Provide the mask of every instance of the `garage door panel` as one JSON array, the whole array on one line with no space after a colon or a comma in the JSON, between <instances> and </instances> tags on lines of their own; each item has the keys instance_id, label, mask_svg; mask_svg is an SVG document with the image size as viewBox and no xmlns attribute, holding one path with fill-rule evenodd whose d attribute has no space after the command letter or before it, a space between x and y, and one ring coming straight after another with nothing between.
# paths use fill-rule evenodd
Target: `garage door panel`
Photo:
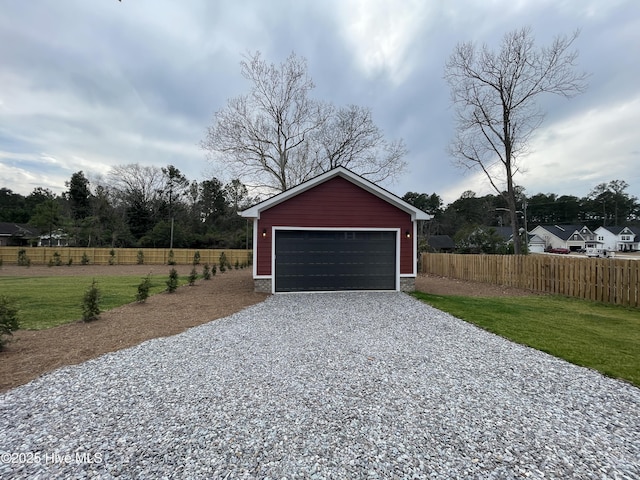
<instances>
[{"instance_id":1,"label":"garage door panel","mask_svg":"<svg viewBox=\"0 0 640 480\"><path fill-rule=\"evenodd\" d=\"M396 233L392 231L359 231L355 232L343 231L298 231L278 230L276 234L275 283L277 292L292 291L371 290L394 290L396 286Z\"/></svg>"}]
</instances>

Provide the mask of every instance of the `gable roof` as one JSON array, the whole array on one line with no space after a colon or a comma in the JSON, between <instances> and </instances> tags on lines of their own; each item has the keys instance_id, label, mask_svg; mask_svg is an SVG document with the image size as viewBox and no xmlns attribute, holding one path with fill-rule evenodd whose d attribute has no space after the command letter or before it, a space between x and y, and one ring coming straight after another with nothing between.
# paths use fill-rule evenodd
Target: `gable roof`
<instances>
[{"instance_id":1,"label":"gable roof","mask_svg":"<svg viewBox=\"0 0 640 480\"><path fill-rule=\"evenodd\" d=\"M576 232L580 233L584 226L577 225L540 225L535 228L541 228L547 231L553 235L565 241L570 239L569 238Z\"/></svg>"},{"instance_id":2,"label":"gable roof","mask_svg":"<svg viewBox=\"0 0 640 480\"><path fill-rule=\"evenodd\" d=\"M38 231L34 228L28 225L24 224L18 224L11 222L0 222L0 236L27 237L36 237L39 235Z\"/></svg>"},{"instance_id":3,"label":"gable roof","mask_svg":"<svg viewBox=\"0 0 640 480\"><path fill-rule=\"evenodd\" d=\"M495 227L485 227L488 228L493 228L498 235L502 237L505 242L511 241L512 239L512 227L510 226L497 226Z\"/></svg>"},{"instance_id":4,"label":"gable roof","mask_svg":"<svg viewBox=\"0 0 640 480\"><path fill-rule=\"evenodd\" d=\"M452 238L448 235L431 235L427 240L427 244L434 249L438 250L441 249L455 249L455 244Z\"/></svg>"},{"instance_id":5,"label":"gable roof","mask_svg":"<svg viewBox=\"0 0 640 480\"><path fill-rule=\"evenodd\" d=\"M625 229L637 235L640 233L640 228L632 226L602 226L597 229L603 229L608 231L614 235L620 235Z\"/></svg>"},{"instance_id":6,"label":"gable roof","mask_svg":"<svg viewBox=\"0 0 640 480\"><path fill-rule=\"evenodd\" d=\"M378 186L353 172L343 167L336 167L305 182L278 194L251 207L243 211L239 212L242 217L251 218L260 218L261 212L286 201L318 185L336 177L342 177L357 186L376 196L411 215L412 220L430 220L432 216L406 202L399 197Z\"/></svg>"}]
</instances>

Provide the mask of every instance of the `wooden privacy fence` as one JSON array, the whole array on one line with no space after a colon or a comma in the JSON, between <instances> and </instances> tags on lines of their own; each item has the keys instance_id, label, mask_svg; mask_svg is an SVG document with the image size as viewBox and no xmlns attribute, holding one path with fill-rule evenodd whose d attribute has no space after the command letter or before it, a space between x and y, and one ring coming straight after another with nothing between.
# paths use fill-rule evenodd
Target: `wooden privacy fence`
<instances>
[{"instance_id":1,"label":"wooden privacy fence","mask_svg":"<svg viewBox=\"0 0 640 480\"><path fill-rule=\"evenodd\" d=\"M0 247L0 258L4 264L17 264L19 252L24 249L26 256L33 265L48 265L57 253L62 264L67 265L70 258L73 265L81 264L85 254L89 264L106 265L110 264L121 265L133 265L138 263L141 256L144 264L153 265L168 264L170 257L171 249L129 248L92 248L58 247ZM173 249L173 260L175 264L184 265L193 263L195 253L200 252L200 264L220 265L220 257L223 251L229 264L234 266L236 262L247 265L252 262L252 251L235 249Z\"/></svg>"},{"instance_id":2,"label":"wooden privacy fence","mask_svg":"<svg viewBox=\"0 0 640 480\"><path fill-rule=\"evenodd\" d=\"M431 274L453 278L515 287L543 293L556 294L609 303L636 307L640 307L640 260L592 258L541 254L523 255L474 255L423 253L421 257L421 273Z\"/></svg>"}]
</instances>

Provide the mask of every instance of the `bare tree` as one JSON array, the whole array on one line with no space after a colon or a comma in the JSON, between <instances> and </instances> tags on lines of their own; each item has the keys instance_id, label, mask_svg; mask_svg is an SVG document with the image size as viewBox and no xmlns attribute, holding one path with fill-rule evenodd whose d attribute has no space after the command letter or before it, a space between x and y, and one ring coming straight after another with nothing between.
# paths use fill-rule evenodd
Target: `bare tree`
<instances>
[{"instance_id":1,"label":"bare tree","mask_svg":"<svg viewBox=\"0 0 640 480\"><path fill-rule=\"evenodd\" d=\"M570 98L585 91L587 74L575 72L577 52L569 50L578 36L578 30L570 36L557 36L549 46L536 48L530 27L506 33L498 52L491 51L485 44L480 49L470 42L457 44L445 67L445 78L450 86L452 101L455 107L457 127L455 136L450 145L450 152L460 166L468 168L480 168L486 175L495 191L505 198L510 212L515 254L520 253L520 249L514 176L519 170L518 159L526 154L531 135L541 124L544 114L536 102L540 95L548 93Z\"/></svg>"},{"instance_id":2,"label":"bare tree","mask_svg":"<svg viewBox=\"0 0 640 480\"><path fill-rule=\"evenodd\" d=\"M137 164L118 165L111 168L107 177L107 183L116 200L116 203L129 203L133 198L145 205L156 201L163 189L163 174L162 169L154 166L144 166Z\"/></svg>"},{"instance_id":3,"label":"bare tree","mask_svg":"<svg viewBox=\"0 0 640 480\"><path fill-rule=\"evenodd\" d=\"M389 178L394 178L401 173L406 165L403 158L408 152L402 140L389 142L385 139L382 131L373 121L370 109L354 105L331 111L329 119L323 123L322 127L313 138L313 142L315 150L316 170L320 172L327 171L338 166L342 166L356 172L374 182L379 182Z\"/></svg>"},{"instance_id":4,"label":"bare tree","mask_svg":"<svg viewBox=\"0 0 640 480\"><path fill-rule=\"evenodd\" d=\"M241 61L241 73L251 84L250 93L230 99L224 109L217 111L201 145L214 159L219 158L230 170L232 176L255 186L268 187L278 191L283 191L336 166L343 165L375 181L380 181L398 174L403 166L402 157L406 152L402 142L387 143L378 128L374 125L369 110L356 107L337 109L329 104L314 100L309 96L315 85L307 72L306 60L292 53L281 65L267 64L258 52Z\"/></svg>"}]
</instances>

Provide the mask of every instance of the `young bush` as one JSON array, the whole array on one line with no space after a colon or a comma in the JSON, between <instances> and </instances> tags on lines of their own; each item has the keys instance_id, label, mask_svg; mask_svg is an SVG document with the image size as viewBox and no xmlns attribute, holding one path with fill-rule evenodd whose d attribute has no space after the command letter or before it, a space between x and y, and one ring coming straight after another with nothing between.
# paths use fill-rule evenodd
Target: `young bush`
<instances>
[{"instance_id":1,"label":"young bush","mask_svg":"<svg viewBox=\"0 0 640 480\"><path fill-rule=\"evenodd\" d=\"M25 248L18 251L18 257L17 262L19 266L24 266L29 267L31 263L31 259L27 256Z\"/></svg>"},{"instance_id":2,"label":"young bush","mask_svg":"<svg viewBox=\"0 0 640 480\"><path fill-rule=\"evenodd\" d=\"M141 265L144 264L144 252L141 250L140 249L137 253L137 264Z\"/></svg>"},{"instance_id":3,"label":"young bush","mask_svg":"<svg viewBox=\"0 0 640 480\"><path fill-rule=\"evenodd\" d=\"M188 278L189 284L189 285L193 286L198 278L198 274L195 266L193 266L193 267Z\"/></svg>"},{"instance_id":4,"label":"young bush","mask_svg":"<svg viewBox=\"0 0 640 480\"><path fill-rule=\"evenodd\" d=\"M149 296L149 293L151 285L151 279L149 273L138 286L137 294L136 297L136 301L140 303L144 303Z\"/></svg>"},{"instance_id":5,"label":"young bush","mask_svg":"<svg viewBox=\"0 0 640 480\"><path fill-rule=\"evenodd\" d=\"M72 266L73 260L73 258L69 257L67 262L67 266Z\"/></svg>"},{"instance_id":6,"label":"young bush","mask_svg":"<svg viewBox=\"0 0 640 480\"><path fill-rule=\"evenodd\" d=\"M225 272L228 265L228 261L225 252L220 253L219 262L219 268L221 273Z\"/></svg>"},{"instance_id":7,"label":"young bush","mask_svg":"<svg viewBox=\"0 0 640 480\"><path fill-rule=\"evenodd\" d=\"M49 267L56 266L61 266L62 262L60 253L56 251L53 254L49 261Z\"/></svg>"},{"instance_id":8,"label":"young bush","mask_svg":"<svg viewBox=\"0 0 640 480\"><path fill-rule=\"evenodd\" d=\"M4 259L0 258L0 268L2 268L3 264L3 260Z\"/></svg>"},{"instance_id":9,"label":"young bush","mask_svg":"<svg viewBox=\"0 0 640 480\"><path fill-rule=\"evenodd\" d=\"M203 267L203 273L202 273L204 281L205 280L210 280L211 278L211 273L210 266L207 264L206 263Z\"/></svg>"},{"instance_id":10,"label":"young bush","mask_svg":"<svg viewBox=\"0 0 640 480\"><path fill-rule=\"evenodd\" d=\"M171 268L169 275L169 278L166 283L167 285L167 291L170 293L174 293L178 286L178 274L175 268Z\"/></svg>"},{"instance_id":11,"label":"young bush","mask_svg":"<svg viewBox=\"0 0 640 480\"><path fill-rule=\"evenodd\" d=\"M86 253L87 252L84 252L81 259L81 264L84 265L88 265L90 262L90 260Z\"/></svg>"},{"instance_id":12,"label":"young bush","mask_svg":"<svg viewBox=\"0 0 640 480\"><path fill-rule=\"evenodd\" d=\"M239 260L236 259L236 261L234 267L235 270L238 270L240 265Z\"/></svg>"},{"instance_id":13,"label":"young bush","mask_svg":"<svg viewBox=\"0 0 640 480\"><path fill-rule=\"evenodd\" d=\"M193 258L193 265L199 265L201 260L201 256L199 251L196 251Z\"/></svg>"},{"instance_id":14,"label":"young bush","mask_svg":"<svg viewBox=\"0 0 640 480\"><path fill-rule=\"evenodd\" d=\"M168 265L176 265L176 262L174 258L174 253L172 249L171 249L169 253L168 260Z\"/></svg>"},{"instance_id":15,"label":"young bush","mask_svg":"<svg viewBox=\"0 0 640 480\"><path fill-rule=\"evenodd\" d=\"M211 275L214 276L215 276L217 272L217 268L216 264L213 264L211 268Z\"/></svg>"},{"instance_id":16,"label":"young bush","mask_svg":"<svg viewBox=\"0 0 640 480\"><path fill-rule=\"evenodd\" d=\"M99 308L100 294L95 278L91 285L84 295L83 300L83 314L82 319L86 322L97 320L100 314L100 306Z\"/></svg>"},{"instance_id":17,"label":"young bush","mask_svg":"<svg viewBox=\"0 0 640 480\"><path fill-rule=\"evenodd\" d=\"M11 336L13 331L19 330L18 310L14 302L5 296L0 296L0 351L2 350L7 341L4 337L8 335Z\"/></svg>"},{"instance_id":18,"label":"young bush","mask_svg":"<svg viewBox=\"0 0 640 480\"><path fill-rule=\"evenodd\" d=\"M115 257L116 253L114 249L111 249L109 253L110 253L110 256L108 262L109 265L115 265Z\"/></svg>"}]
</instances>

